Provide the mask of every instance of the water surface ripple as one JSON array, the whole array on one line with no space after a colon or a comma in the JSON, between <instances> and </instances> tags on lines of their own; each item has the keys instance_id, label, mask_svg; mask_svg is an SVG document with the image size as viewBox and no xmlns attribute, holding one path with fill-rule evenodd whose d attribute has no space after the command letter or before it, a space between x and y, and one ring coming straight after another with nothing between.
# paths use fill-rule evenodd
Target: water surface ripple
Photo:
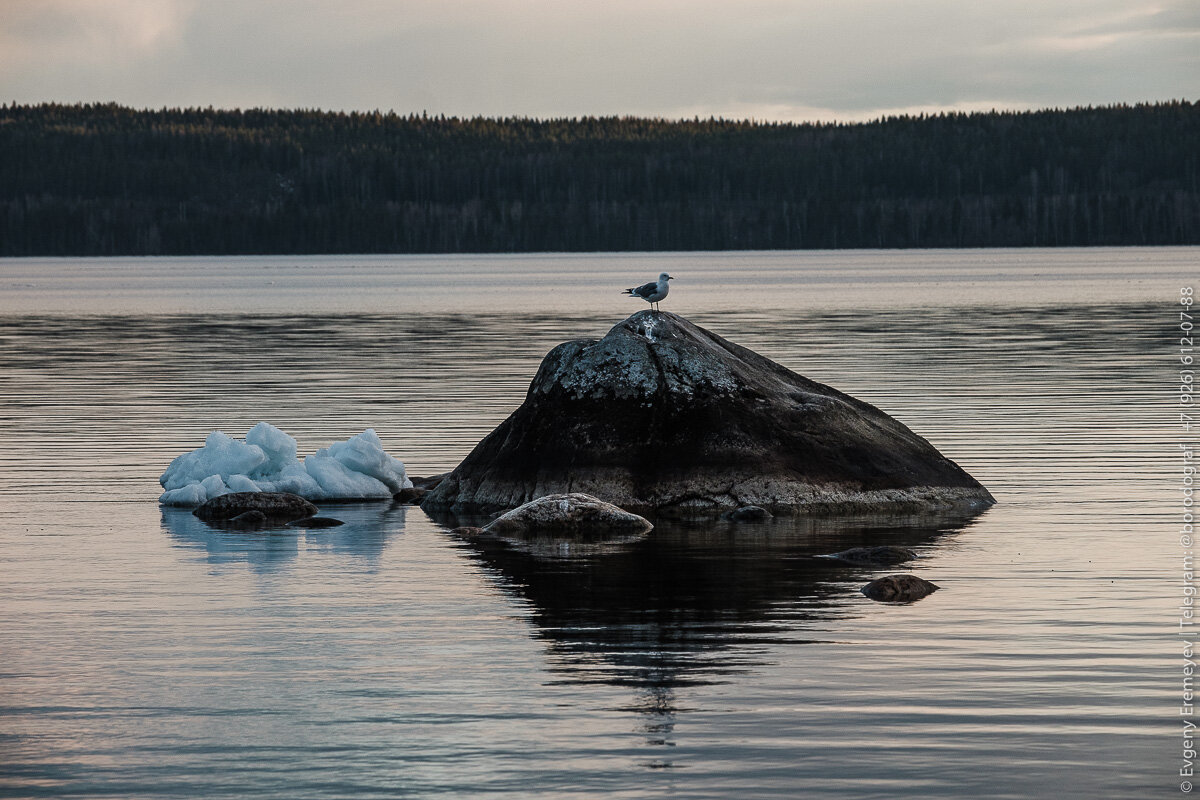
<instances>
[{"instance_id":1,"label":"water surface ripple","mask_svg":"<svg viewBox=\"0 0 1200 800\"><path fill-rule=\"evenodd\" d=\"M1179 550L1168 529L1176 488L1170 385L1174 286L1162 280L1164 298L960 306L951 295L865 313L796 301L688 311L692 321L892 413L984 482L999 504L975 518L927 515L779 519L755 525L661 523L651 538L594 548L458 540L419 509L386 503L325 506L344 528L248 534L211 530L187 513L156 506L158 473L215 428L238 436L263 419L297 436L303 453L371 426L416 475L449 469L520 402L542 354L564 339L600 335L634 308L414 313L15 313L0 317L0 789L2 797L659 797L1145 797L1173 790L1178 765L1172 572ZM922 556L909 569L943 588L913 606L874 605L856 590L881 571L813 559L816 553L875 543L905 544Z\"/></svg>"}]
</instances>

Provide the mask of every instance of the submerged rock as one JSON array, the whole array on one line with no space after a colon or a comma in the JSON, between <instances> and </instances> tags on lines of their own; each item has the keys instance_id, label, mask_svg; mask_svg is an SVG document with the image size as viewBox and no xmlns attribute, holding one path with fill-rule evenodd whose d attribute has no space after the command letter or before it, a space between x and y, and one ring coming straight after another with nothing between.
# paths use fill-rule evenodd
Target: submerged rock
<instances>
[{"instance_id":1,"label":"submerged rock","mask_svg":"<svg viewBox=\"0 0 1200 800\"><path fill-rule=\"evenodd\" d=\"M345 524L342 520L326 517L313 516L293 521L288 523L288 527L299 528L314 529L336 527Z\"/></svg>"},{"instance_id":2,"label":"submerged rock","mask_svg":"<svg viewBox=\"0 0 1200 800\"><path fill-rule=\"evenodd\" d=\"M603 497L625 509L716 513L752 504L773 511L879 511L918 510L995 502L978 482L901 423L868 404L806 378L669 312L640 311L612 328L602 340L580 339L557 346L545 357L522 405L488 436L422 501L426 508L477 511L514 507L550 493L582 492Z\"/></svg>"},{"instance_id":3,"label":"submerged rock","mask_svg":"<svg viewBox=\"0 0 1200 800\"><path fill-rule=\"evenodd\" d=\"M935 584L913 575L901 574L896 574L883 577L870 582L860 590L867 598L881 602L907 603L921 599L940 588Z\"/></svg>"},{"instance_id":4,"label":"submerged rock","mask_svg":"<svg viewBox=\"0 0 1200 800\"><path fill-rule=\"evenodd\" d=\"M731 521L738 522L751 522L764 521L772 518L773 515L768 511L760 506L752 505L745 505L725 514L725 517Z\"/></svg>"},{"instance_id":5,"label":"submerged rock","mask_svg":"<svg viewBox=\"0 0 1200 800\"><path fill-rule=\"evenodd\" d=\"M414 486L401 489L400 491L393 495L393 501L404 504L418 504L429 491L428 489L418 488Z\"/></svg>"},{"instance_id":6,"label":"submerged rock","mask_svg":"<svg viewBox=\"0 0 1200 800\"><path fill-rule=\"evenodd\" d=\"M221 523L221 526L226 528L244 530L258 530L266 527L269 523L267 516L263 512L256 510L250 510L233 517Z\"/></svg>"},{"instance_id":7,"label":"submerged rock","mask_svg":"<svg viewBox=\"0 0 1200 800\"><path fill-rule=\"evenodd\" d=\"M495 519L484 529L487 533L505 535L555 534L576 535L595 535L641 533L651 530L654 526L647 520L588 494L573 493L549 495L524 504Z\"/></svg>"},{"instance_id":8,"label":"submerged rock","mask_svg":"<svg viewBox=\"0 0 1200 800\"><path fill-rule=\"evenodd\" d=\"M261 492L236 492L218 496L207 501L192 512L195 516L207 522L225 522L251 511L259 512L269 521L282 523L313 516L318 512L317 507L300 496L287 493Z\"/></svg>"},{"instance_id":9,"label":"submerged rock","mask_svg":"<svg viewBox=\"0 0 1200 800\"><path fill-rule=\"evenodd\" d=\"M441 473L431 476L423 477L411 476L409 479L414 487L418 489L431 490L437 487L441 482L449 473Z\"/></svg>"},{"instance_id":10,"label":"submerged rock","mask_svg":"<svg viewBox=\"0 0 1200 800\"><path fill-rule=\"evenodd\" d=\"M834 559L852 564L868 566L890 566L906 562L917 558L916 553L907 548L895 546L876 546L872 547L857 547L831 554L817 556L821 558Z\"/></svg>"}]
</instances>

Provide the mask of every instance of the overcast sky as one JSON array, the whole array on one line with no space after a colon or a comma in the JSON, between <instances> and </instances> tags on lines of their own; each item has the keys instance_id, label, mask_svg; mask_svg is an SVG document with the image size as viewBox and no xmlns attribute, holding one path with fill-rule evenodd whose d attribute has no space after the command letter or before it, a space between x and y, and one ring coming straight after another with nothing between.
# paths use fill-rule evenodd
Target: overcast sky
<instances>
[{"instance_id":1,"label":"overcast sky","mask_svg":"<svg viewBox=\"0 0 1200 800\"><path fill-rule=\"evenodd\" d=\"M1018 109L1200 98L1200 0L698 0L0 0L0 101L113 101L137 107L198 106L427 111L432 114L549 117L626 114L672 118L700 116L786 120L867 119L899 111Z\"/></svg>"}]
</instances>

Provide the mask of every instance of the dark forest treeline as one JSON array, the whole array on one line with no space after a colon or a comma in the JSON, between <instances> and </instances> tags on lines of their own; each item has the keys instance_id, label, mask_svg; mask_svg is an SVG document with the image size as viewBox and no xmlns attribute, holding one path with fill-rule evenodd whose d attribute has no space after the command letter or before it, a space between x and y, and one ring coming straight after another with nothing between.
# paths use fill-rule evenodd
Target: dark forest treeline
<instances>
[{"instance_id":1,"label":"dark forest treeline","mask_svg":"<svg viewBox=\"0 0 1200 800\"><path fill-rule=\"evenodd\" d=\"M669 121L637 118L529 119L457 119L375 113L191 109L135 110L114 105L0 106L0 255L235 254L265 253L670 250L1200 244L1200 103L1172 103L1032 112L895 117L867 124L768 124L719 120Z\"/></svg>"}]
</instances>

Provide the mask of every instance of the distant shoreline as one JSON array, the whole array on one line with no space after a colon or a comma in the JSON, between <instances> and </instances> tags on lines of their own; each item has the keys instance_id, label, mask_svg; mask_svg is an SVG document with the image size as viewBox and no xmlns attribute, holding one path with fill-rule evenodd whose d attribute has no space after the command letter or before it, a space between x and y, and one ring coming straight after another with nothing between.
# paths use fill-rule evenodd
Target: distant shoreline
<instances>
[{"instance_id":1,"label":"distant shoreline","mask_svg":"<svg viewBox=\"0 0 1200 800\"><path fill-rule=\"evenodd\" d=\"M0 226L0 257L87 256L584 253L1144 246L1200 245L1200 103L1175 102L1058 110L891 117L868 123L761 123L712 119L583 118L551 120L430 117L389 113L189 109L136 110L112 104L0 106Z\"/></svg>"},{"instance_id":2,"label":"distant shoreline","mask_svg":"<svg viewBox=\"0 0 1200 800\"><path fill-rule=\"evenodd\" d=\"M251 253L124 254L106 255L0 255L0 263L14 263L22 261L120 260L141 259L160 261L177 259L181 261L237 258L254 259L368 259L372 261L394 257L468 258L513 257L534 257L538 258L604 256L673 256L793 254L823 254L918 253L924 251L934 253L989 251L1037 252L1044 251L1093 250L1097 251L1173 249L1197 248L1198 244L1130 244L1126 245L1080 245L989 247L984 246L966 247L824 248L798 249L658 250L566 251L562 250L497 252L491 251L405 252Z\"/></svg>"}]
</instances>

